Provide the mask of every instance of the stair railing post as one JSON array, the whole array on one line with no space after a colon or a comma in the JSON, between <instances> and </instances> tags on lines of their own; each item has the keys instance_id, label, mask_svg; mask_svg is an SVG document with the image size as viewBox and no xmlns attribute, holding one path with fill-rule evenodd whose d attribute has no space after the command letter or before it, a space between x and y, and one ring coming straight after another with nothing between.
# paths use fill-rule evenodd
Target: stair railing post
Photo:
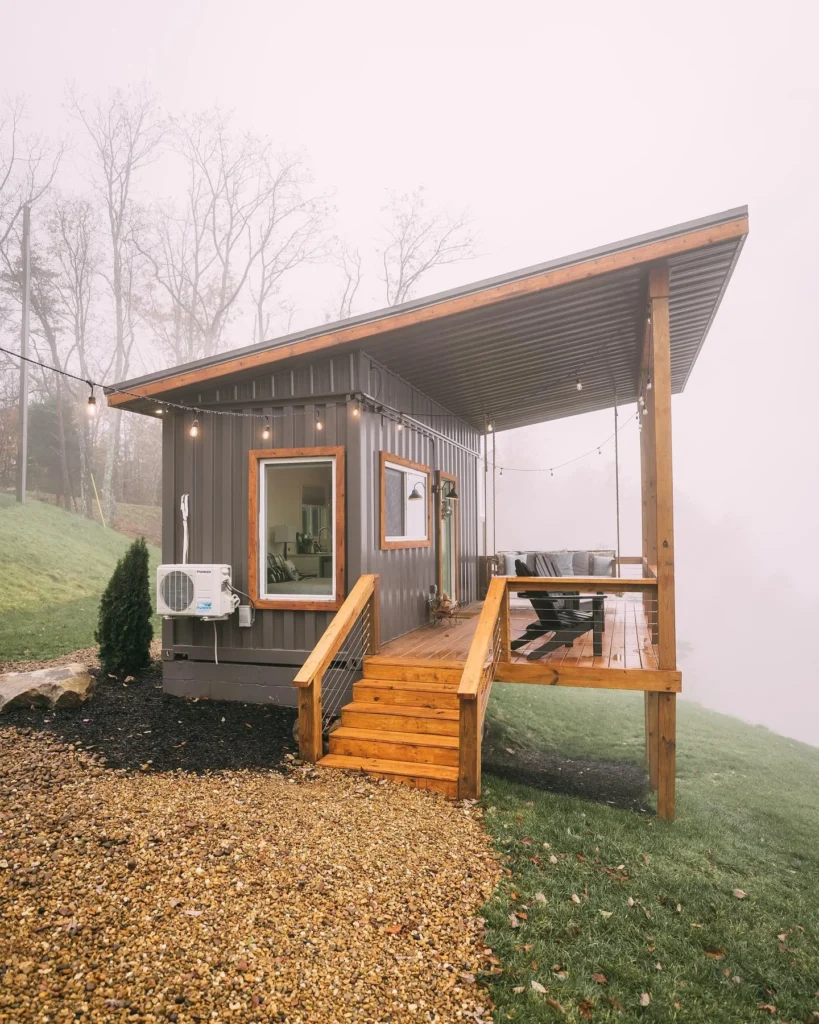
<instances>
[{"instance_id":1,"label":"stair railing post","mask_svg":"<svg viewBox=\"0 0 819 1024\"><path fill-rule=\"evenodd\" d=\"M507 580L503 595L500 613L500 660L507 662L511 661L511 632L510 609L510 594Z\"/></svg>"},{"instance_id":2,"label":"stair railing post","mask_svg":"<svg viewBox=\"0 0 819 1024\"><path fill-rule=\"evenodd\" d=\"M372 592L369 600L370 618L370 629L368 654L373 655L377 655L380 650L380 575L374 575L372 582Z\"/></svg>"},{"instance_id":3,"label":"stair railing post","mask_svg":"<svg viewBox=\"0 0 819 1024\"><path fill-rule=\"evenodd\" d=\"M322 723L322 702L321 698L322 682L322 674L316 674L308 686L299 687L298 713L299 727L299 753L302 760L307 762L314 763L318 762L323 754Z\"/></svg>"},{"instance_id":4,"label":"stair railing post","mask_svg":"<svg viewBox=\"0 0 819 1024\"><path fill-rule=\"evenodd\" d=\"M481 745L480 698L463 698L459 700L459 769L458 798L463 799L476 799L480 796L481 784Z\"/></svg>"}]
</instances>

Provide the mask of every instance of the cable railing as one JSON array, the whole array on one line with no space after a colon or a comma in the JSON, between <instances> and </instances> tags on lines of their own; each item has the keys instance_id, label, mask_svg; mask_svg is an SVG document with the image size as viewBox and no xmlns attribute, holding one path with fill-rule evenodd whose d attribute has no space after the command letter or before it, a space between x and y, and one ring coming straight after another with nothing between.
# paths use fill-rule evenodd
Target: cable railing
<instances>
[{"instance_id":1,"label":"cable railing","mask_svg":"<svg viewBox=\"0 0 819 1024\"><path fill-rule=\"evenodd\" d=\"M302 760L313 762L319 761L323 753L323 731L344 701L351 685L360 672L364 656L378 653L380 632L379 617L379 575L363 575L358 580L294 679L294 684L299 690L298 708L299 722L299 749Z\"/></svg>"}]
</instances>

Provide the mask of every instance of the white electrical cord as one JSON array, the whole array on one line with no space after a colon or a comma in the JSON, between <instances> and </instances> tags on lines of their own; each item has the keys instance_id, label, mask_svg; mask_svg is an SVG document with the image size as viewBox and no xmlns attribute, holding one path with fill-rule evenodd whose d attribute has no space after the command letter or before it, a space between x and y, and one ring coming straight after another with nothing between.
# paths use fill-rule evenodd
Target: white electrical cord
<instances>
[{"instance_id":1,"label":"white electrical cord","mask_svg":"<svg viewBox=\"0 0 819 1024\"><path fill-rule=\"evenodd\" d=\"M217 624L215 620L213 620L214 642L214 660L215 664L219 665L218 658L218 651L217 628Z\"/></svg>"},{"instance_id":2,"label":"white electrical cord","mask_svg":"<svg viewBox=\"0 0 819 1024\"><path fill-rule=\"evenodd\" d=\"M182 514L183 528L183 547L182 564L187 564L189 543L188 534L188 519L189 495L186 493L181 496L180 509Z\"/></svg>"}]
</instances>

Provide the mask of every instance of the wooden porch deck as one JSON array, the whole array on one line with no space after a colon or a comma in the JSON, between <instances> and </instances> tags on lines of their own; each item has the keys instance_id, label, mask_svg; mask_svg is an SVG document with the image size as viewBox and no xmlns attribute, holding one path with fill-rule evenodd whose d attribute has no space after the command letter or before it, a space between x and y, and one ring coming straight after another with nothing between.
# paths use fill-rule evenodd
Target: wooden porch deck
<instances>
[{"instance_id":1,"label":"wooden porch deck","mask_svg":"<svg viewBox=\"0 0 819 1024\"><path fill-rule=\"evenodd\" d=\"M593 657L593 637L590 631L577 638L571 647L563 647L546 655L536 664L554 667L559 665L595 668L636 669L659 669L657 654L651 643L650 632L640 595L606 596L602 656ZM483 602L476 602L461 611L460 620L452 625L425 625L381 646L381 656L422 659L465 661L475 633ZM512 639L520 635L536 616L530 604L513 601L510 615ZM545 638L531 643L512 654L512 662L526 662L527 654L542 643Z\"/></svg>"}]
</instances>

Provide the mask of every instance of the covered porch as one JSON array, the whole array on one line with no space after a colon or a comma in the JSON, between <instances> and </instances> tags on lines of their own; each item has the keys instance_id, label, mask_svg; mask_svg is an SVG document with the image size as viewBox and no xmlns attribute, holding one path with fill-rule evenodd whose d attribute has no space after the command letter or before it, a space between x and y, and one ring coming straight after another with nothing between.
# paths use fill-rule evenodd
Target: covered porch
<instances>
[{"instance_id":1,"label":"covered porch","mask_svg":"<svg viewBox=\"0 0 819 1024\"><path fill-rule=\"evenodd\" d=\"M544 266L526 276L478 284L467 294L441 297L437 315L430 307L392 332L382 324L376 344L378 357L463 419L484 429L484 481L488 476L487 439L500 431L636 402L640 424L641 550L630 557L614 551L610 576L570 575L527 563L516 565L517 575L489 575L483 601L466 606L454 620L423 626L380 646L377 619L377 579L358 598L361 609L370 600L371 632L363 662L363 679L353 685L353 702L342 709L341 728L330 736L330 755L320 761L339 767L359 767L467 798L480 796L483 723L493 682L631 690L645 693L646 758L660 818L675 817L676 696L681 689L676 642L671 397L683 389L717 309L747 231L747 211L739 210ZM296 685L314 693L323 673L339 663L345 625L331 643L297 676ZM412 773L384 752L426 765ZM386 724L402 734L386 743L378 731ZM314 725L312 757L321 758ZM304 724L316 712L305 699ZM492 556L484 530L484 557Z\"/></svg>"}]
</instances>

